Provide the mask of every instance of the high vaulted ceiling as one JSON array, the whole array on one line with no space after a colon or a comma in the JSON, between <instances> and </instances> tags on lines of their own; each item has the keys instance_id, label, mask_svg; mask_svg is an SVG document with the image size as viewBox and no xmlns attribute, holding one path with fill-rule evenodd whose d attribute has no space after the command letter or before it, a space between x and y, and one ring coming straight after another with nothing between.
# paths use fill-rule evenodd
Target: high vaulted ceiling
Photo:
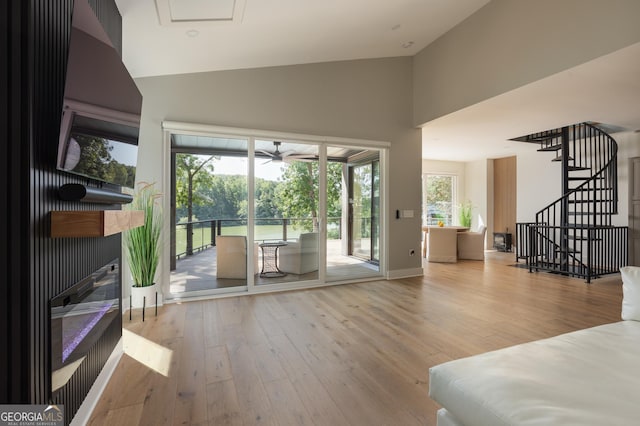
<instances>
[{"instance_id":1,"label":"high vaulted ceiling","mask_svg":"<svg viewBox=\"0 0 640 426\"><path fill-rule=\"evenodd\" d=\"M324 0L320 1L298 0L115 0L123 17L123 59L131 74L136 77L298 64L357 59L413 55L486 4L489 0Z\"/></svg>"},{"instance_id":2,"label":"high vaulted ceiling","mask_svg":"<svg viewBox=\"0 0 640 426\"><path fill-rule=\"evenodd\" d=\"M123 17L123 59L132 76L138 77L371 58L401 56L412 56L485 5L489 0L328 0L313 2L306 0L115 0ZM640 129L640 79L640 43L468 107L425 124L423 128L423 158L458 161L503 157L536 149L529 144L510 142L509 138L583 121L601 122L631 130Z\"/></svg>"}]
</instances>

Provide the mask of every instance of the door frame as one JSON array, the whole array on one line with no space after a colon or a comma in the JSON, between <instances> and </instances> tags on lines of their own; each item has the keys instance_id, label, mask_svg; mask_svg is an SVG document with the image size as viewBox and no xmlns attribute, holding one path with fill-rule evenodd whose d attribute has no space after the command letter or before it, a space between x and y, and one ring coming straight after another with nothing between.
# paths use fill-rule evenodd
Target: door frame
<instances>
[{"instance_id":1,"label":"door frame","mask_svg":"<svg viewBox=\"0 0 640 426\"><path fill-rule=\"evenodd\" d=\"M239 293L264 293L285 290L299 289L339 284L344 282L326 281L326 195L323 191L326 177L327 146L342 146L346 148L356 148L371 149L379 151L380 193L380 219L379 248L380 252L379 267L380 277L387 277L388 242L387 235L388 219L384 213L388 211L388 199L387 194L389 173L388 160L389 142L373 140L314 135L212 125L169 121L163 121L162 126L164 145L164 153L162 190L166 192L171 189L171 133L178 133L197 136L202 135L224 135L245 138L250 141L248 156L251 165L254 158L254 139L286 139L319 144L320 150L320 170L321 188L320 197L321 201L320 212L319 265L320 263L319 277L318 281L308 282L303 281L265 286L255 286L253 276L248 276L246 290ZM255 221L253 204L254 200L254 168L250 165L248 173L248 223ZM164 245L161 255L162 275L169 278L170 250ZM167 278L163 283L163 293L170 297L169 286L171 281ZM170 197L163 197L163 208L167 211L171 210ZM171 227L169 215L165 215L163 229L168 231ZM253 239L254 234L253 227L248 227L247 240ZM362 281L362 279L348 279L343 283Z\"/></svg>"}]
</instances>

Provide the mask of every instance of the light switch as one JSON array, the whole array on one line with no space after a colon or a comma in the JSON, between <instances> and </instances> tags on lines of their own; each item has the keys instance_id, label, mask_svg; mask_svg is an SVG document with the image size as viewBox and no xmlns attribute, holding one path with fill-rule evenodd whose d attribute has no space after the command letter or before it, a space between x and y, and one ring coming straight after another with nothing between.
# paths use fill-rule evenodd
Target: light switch
<instances>
[{"instance_id":1,"label":"light switch","mask_svg":"<svg viewBox=\"0 0 640 426\"><path fill-rule=\"evenodd\" d=\"M413 218L414 216L414 210L403 210L403 212L402 217L407 218Z\"/></svg>"}]
</instances>

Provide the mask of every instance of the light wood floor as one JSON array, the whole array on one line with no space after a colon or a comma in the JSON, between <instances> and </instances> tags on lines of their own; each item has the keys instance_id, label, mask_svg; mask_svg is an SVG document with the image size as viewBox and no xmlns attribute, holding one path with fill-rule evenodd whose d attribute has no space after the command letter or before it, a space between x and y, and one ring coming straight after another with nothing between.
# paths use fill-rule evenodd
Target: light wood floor
<instances>
[{"instance_id":1,"label":"light wood floor","mask_svg":"<svg viewBox=\"0 0 640 426\"><path fill-rule=\"evenodd\" d=\"M591 284L546 273L531 274L514 266L513 254L489 253L485 262L464 261L457 264L425 264L425 277L372 282L274 294L239 297L165 305L156 318L124 320L125 328L172 351L168 376L157 373L125 354L93 414L92 425L230 425L435 425L436 404L428 398L428 367L445 361L605 323L619 321L621 304L620 274L596 280Z\"/></svg>"}]
</instances>

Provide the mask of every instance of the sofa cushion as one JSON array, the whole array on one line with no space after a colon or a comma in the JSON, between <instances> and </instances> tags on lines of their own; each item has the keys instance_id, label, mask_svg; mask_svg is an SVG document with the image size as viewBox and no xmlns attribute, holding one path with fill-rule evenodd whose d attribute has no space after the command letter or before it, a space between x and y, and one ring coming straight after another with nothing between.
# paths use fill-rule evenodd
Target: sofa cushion
<instances>
[{"instance_id":1,"label":"sofa cushion","mask_svg":"<svg viewBox=\"0 0 640 426\"><path fill-rule=\"evenodd\" d=\"M637 395L640 372L637 366L640 349L640 321L619 321L614 323L590 328L444 363L430 368L429 389L431 398L445 408L458 422L452 424L482 426L567 426L637 425L640 412Z\"/></svg>"},{"instance_id":2,"label":"sofa cushion","mask_svg":"<svg viewBox=\"0 0 640 426\"><path fill-rule=\"evenodd\" d=\"M623 320L631 320L640 321L640 267L632 266L626 266L621 268L620 268L623 285L623 293L622 312L621 316Z\"/></svg>"}]
</instances>

